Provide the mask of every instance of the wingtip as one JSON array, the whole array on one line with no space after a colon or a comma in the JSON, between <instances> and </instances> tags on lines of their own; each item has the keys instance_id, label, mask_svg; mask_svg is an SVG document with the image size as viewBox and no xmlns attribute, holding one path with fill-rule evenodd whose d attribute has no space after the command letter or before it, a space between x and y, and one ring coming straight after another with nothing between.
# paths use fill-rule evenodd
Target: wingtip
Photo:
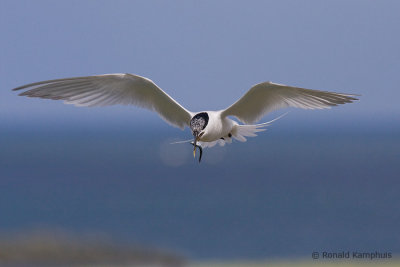
<instances>
[{"instance_id":1,"label":"wingtip","mask_svg":"<svg viewBox=\"0 0 400 267\"><path fill-rule=\"evenodd\" d=\"M24 91L26 92L22 92L17 95L20 96L26 96L30 97L31 95L30 96L29 91Z\"/></svg>"},{"instance_id":2,"label":"wingtip","mask_svg":"<svg viewBox=\"0 0 400 267\"><path fill-rule=\"evenodd\" d=\"M20 86L12 89L12 91L16 91L26 88L25 84L24 86Z\"/></svg>"}]
</instances>

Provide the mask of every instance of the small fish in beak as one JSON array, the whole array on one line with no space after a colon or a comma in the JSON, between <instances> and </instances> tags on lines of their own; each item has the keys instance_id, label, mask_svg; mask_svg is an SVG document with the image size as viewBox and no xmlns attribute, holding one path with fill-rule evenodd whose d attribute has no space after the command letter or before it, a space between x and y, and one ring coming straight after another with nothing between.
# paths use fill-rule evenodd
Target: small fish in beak
<instances>
[{"instance_id":1,"label":"small fish in beak","mask_svg":"<svg viewBox=\"0 0 400 267\"><path fill-rule=\"evenodd\" d=\"M190 143L193 145L193 155L195 159L196 148L199 148L200 153L199 162L200 163L202 156L202 147L198 145L197 144L197 143L201 137L204 133L204 132L199 134L198 136L197 132L194 132L194 141Z\"/></svg>"},{"instance_id":2,"label":"small fish in beak","mask_svg":"<svg viewBox=\"0 0 400 267\"><path fill-rule=\"evenodd\" d=\"M197 148L199 148L200 154L199 159L199 163L201 162L202 156L203 151L202 153L202 147L198 145L194 142L191 142L191 143L194 147L193 154L195 158L196 147Z\"/></svg>"}]
</instances>

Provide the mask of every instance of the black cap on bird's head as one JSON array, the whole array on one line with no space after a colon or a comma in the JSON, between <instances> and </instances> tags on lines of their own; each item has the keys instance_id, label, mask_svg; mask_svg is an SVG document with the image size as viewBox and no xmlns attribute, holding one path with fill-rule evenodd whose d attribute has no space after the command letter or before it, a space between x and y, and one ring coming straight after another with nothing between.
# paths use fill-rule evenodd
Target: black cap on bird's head
<instances>
[{"instance_id":1,"label":"black cap on bird's head","mask_svg":"<svg viewBox=\"0 0 400 267\"><path fill-rule=\"evenodd\" d=\"M202 132L208 124L209 118L208 114L206 112L202 112L197 114L190 120L190 126L192 133L194 137L194 149L193 153L195 157L196 146L198 148L197 143L202 135L205 133L203 132Z\"/></svg>"}]
</instances>

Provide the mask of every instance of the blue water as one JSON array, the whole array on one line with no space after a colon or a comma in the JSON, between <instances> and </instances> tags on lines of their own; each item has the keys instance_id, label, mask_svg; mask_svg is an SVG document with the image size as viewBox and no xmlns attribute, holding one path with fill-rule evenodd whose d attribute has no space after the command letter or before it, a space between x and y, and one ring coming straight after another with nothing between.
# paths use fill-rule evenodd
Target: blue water
<instances>
[{"instance_id":1,"label":"blue water","mask_svg":"<svg viewBox=\"0 0 400 267\"><path fill-rule=\"evenodd\" d=\"M104 233L117 241L166 248L196 259L226 259L296 257L309 257L312 251L338 251L347 250L400 252L400 141L398 132L383 131L374 133L358 132L333 134L327 131L318 133L306 132L298 133L271 131L244 144L238 142L227 147L204 151L204 161L200 164L192 158L190 145L183 144L184 158L178 167L168 166L160 156L160 150L167 136L175 136L173 131L162 134L163 130L152 129L147 132L131 130L122 132L75 130L51 131L10 130L1 132L0 152L0 233L21 232L37 228L55 228L80 233ZM182 148L172 146L171 154Z\"/></svg>"}]
</instances>

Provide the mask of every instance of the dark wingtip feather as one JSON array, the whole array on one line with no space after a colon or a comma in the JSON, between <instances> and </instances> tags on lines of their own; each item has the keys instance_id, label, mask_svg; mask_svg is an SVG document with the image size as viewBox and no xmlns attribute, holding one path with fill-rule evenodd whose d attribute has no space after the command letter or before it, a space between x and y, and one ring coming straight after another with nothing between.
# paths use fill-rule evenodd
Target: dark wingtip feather
<instances>
[{"instance_id":1,"label":"dark wingtip feather","mask_svg":"<svg viewBox=\"0 0 400 267\"><path fill-rule=\"evenodd\" d=\"M29 91L26 91L21 93L17 94L20 96L30 96L29 92L28 94ZM13 90L15 90L14 88Z\"/></svg>"},{"instance_id":2,"label":"dark wingtip feather","mask_svg":"<svg viewBox=\"0 0 400 267\"><path fill-rule=\"evenodd\" d=\"M19 87L13 88L12 91L15 91L20 90L26 88L26 86L21 86Z\"/></svg>"}]
</instances>

